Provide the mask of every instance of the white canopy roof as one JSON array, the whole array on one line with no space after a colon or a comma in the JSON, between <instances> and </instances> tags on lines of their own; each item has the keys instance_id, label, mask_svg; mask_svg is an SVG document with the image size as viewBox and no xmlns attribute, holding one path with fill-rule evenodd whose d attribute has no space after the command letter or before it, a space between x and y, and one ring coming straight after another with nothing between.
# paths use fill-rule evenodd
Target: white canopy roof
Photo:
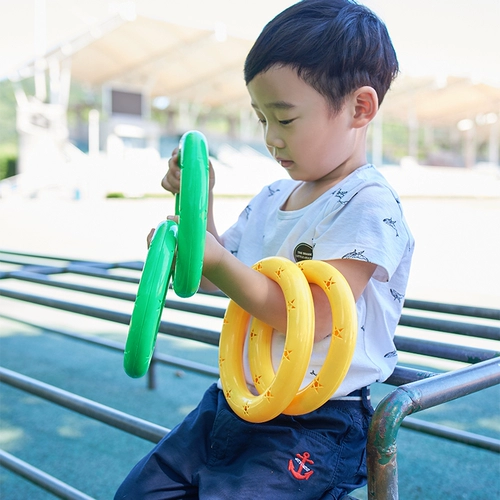
<instances>
[{"instance_id":1,"label":"white canopy roof","mask_svg":"<svg viewBox=\"0 0 500 500\"><path fill-rule=\"evenodd\" d=\"M105 84L124 88L141 89L152 96L167 96L172 104L190 102L209 109L217 108L227 113L235 113L241 109L250 110L249 101L243 80L243 61L252 44L251 40L227 34L222 30L186 26L141 16L129 21L117 15L85 34L60 45L46 55L45 60L71 61L72 79L93 86ZM383 105L384 115L402 121L415 120L420 123L449 126L455 126L461 119L474 119L479 115L500 112L500 87L483 83L474 83L468 78L449 77L437 79L433 77L410 77L404 74L398 78ZM23 68L21 72L34 68L34 61Z\"/></svg>"}]
</instances>

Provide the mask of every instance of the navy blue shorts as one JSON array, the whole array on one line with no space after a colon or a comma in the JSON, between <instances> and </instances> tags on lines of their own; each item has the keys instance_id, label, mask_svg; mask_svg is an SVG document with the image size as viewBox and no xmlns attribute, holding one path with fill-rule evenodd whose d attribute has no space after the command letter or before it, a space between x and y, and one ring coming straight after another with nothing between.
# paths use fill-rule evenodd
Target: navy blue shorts
<instances>
[{"instance_id":1,"label":"navy blue shorts","mask_svg":"<svg viewBox=\"0 0 500 500\"><path fill-rule=\"evenodd\" d=\"M260 498L276 500L323 499L340 499L353 490L366 484L365 452L367 431L373 411L366 388L351 394L349 399L330 401L314 412L300 416L281 415L269 422L256 424L242 420L230 409L222 393L215 384L208 389L198 407L176 427L144 458L133 469L117 491L115 500L158 500L162 499L245 500Z\"/></svg>"}]
</instances>

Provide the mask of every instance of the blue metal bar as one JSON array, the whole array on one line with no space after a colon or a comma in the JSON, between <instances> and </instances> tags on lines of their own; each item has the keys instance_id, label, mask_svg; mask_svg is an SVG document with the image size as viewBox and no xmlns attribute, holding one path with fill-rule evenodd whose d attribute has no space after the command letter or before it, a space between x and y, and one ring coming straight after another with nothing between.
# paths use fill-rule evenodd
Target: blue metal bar
<instances>
[{"instance_id":1,"label":"blue metal bar","mask_svg":"<svg viewBox=\"0 0 500 500\"><path fill-rule=\"evenodd\" d=\"M454 304L438 303L427 301L423 301L410 299L406 299L403 306L410 309L415 309L427 311L437 312L456 315L497 320L500 320L500 309L495 309L471 306L456 305Z\"/></svg>"},{"instance_id":2,"label":"blue metal bar","mask_svg":"<svg viewBox=\"0 0 500 500\"><path fill-rule=\"evenodd\" d=\"M34 379L2 367L0 367L0 381L69 409L86 416L107 424L131 434L152 442L156 443L162 439L169 430L169 429L114 409Z\"/></svg>"},{"instance_id":3,"label":"blue metal bar","mask_svg":"<svg viewBox=\"0 0 500 500\"><path fill-rule=\"evenodd\" d=\"M65 483L33 466L0 449L0 465L20 476L21 476L47 491L60 498L68 500L93 500L93 498L72 487Z\"/></svg>"},{"instance_id":4,"label":"blue metal bar","mask_svg":"<svg viewBox=\"0 0 500 500\"><path fill-rule=\"evenodd\" d=\"M0 317L15 321L19 323L43 330L47 332L65 336L77 340L107 348L123 353L126 344L104 338L76 333L44 326L2 314L0 314ZM153 355L152 362L157 362L169 366L173 366L204 375L215 377L219 377L219 372L218 368L193 361L169 355L155 351Z\"/></svg>"},{"instance_id":5,"label":"blue metal bar","mask_svg":"<svg viewBox=\"0 0 500 500\"><path fill-rule=\"evenodd\" d=\"M136 294L114 290L111 290L71 283L54 280L48 277L25 271L14 271L9 273L11 278L34 283L86 293L94 295L104 296L129 301L135 301ZM223 318L225 313L225 309L220 307L209 306L190 302L167 299L164 306L167 308L214 317Z\"/></svg>"},{"instance_id":6,"label":"blue metal bar","mask_svg":"<svg viewBox=\"0 0 500 500\"><path fill-rule=\"evenodd\" d=\"M31 294L24 293L8 289L0 288L0 296L7 297L53 308L76 313L92 317L128 325L130 322L130 314L89 306ZM178 324L164 321L160 321L159 332L187 339L194 340L218 346L220 333L219 332Z\"/></svg>"},{"instance_id":7,"label":"blue metal bar","mask_svg":"<svg viewBox=\"0 0 500 500\"><path fill-rule=\"evenodd\" d=\"M406 417L402 422L401 427L446 439L483 449L497 453L500 453L500 440L465 431L460 430L410 417Z\"/></svg>"},{"instance_id":8,"label":"blue metal bar","mask_svg":"<svg viewBox=\"0 0 500 500\"><path fill-rule=\"evenodd\" d=\"M397 336L395 338L395 344L398 351L404 351L422 355L463 362L472 364L489 359L500 356L500 352L492 350L458 345L413 338Z\"/></svg>"},{"instance_id":9,"label":"blue metal bar","mask_svg":"<svg viewBox=\"0 0 500 500\"><path fill-rule=\"evenodd\" d=\"M403 314L400 319L399 325L428 330L435 330L443 332L465 335L494 340L500 340L500 328L492 326L465 323L457 321L442 320L438 319L419 316L414 316Z\"/></svg>"}]
</instances>

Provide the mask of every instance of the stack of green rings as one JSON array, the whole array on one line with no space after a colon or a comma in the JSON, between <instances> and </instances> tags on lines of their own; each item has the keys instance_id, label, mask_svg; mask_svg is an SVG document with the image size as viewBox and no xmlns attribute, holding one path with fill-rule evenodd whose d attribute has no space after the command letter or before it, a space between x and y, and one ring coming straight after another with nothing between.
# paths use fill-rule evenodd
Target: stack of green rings
<instances>
[{"instance_id":1,"label":"stack of green rings","mask_svg":"<svg viewBox=\"0 0 500 500\"><path fill-rule=\"evenodd\" d=\"M199 288L202 274L208 206L209 166L207 141L203 134L197 131L189 131L180 139L178 163L181 170L180 191L176 198L176 212L178 223L171 220L162 221L156 229L146 258L131 318L124 356L124 369L128 376L135 378L142 377L148 370L153 354L166 296L172 274L174 291L179 296L185 298L192 296ZM175 270L171 270L175 255L176 261Z\"/></svg>"}]
</instances>

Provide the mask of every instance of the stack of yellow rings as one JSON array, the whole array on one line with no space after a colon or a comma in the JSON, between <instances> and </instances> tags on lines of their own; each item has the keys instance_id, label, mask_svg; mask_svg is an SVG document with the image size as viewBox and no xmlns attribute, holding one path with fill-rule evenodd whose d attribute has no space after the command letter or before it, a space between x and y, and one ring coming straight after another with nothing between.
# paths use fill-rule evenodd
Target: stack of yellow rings
<instances>
[{"instance_id":1,"label":"stack of yellow rings","mask_svg":"<svg viewBox=\"0 0 500 500\"><path fill-rule=\"evenodd\" d=\"M353 356L357 333L357 315L353 296L347 281L337 269L322 261L302 261L295 265L290 260L280 257L270 257L255 264L254 268L279 284L283 292L287 305L287 329L284 350L278 369L274 374L271 356L271 346L272 328L255 319L250 323L250 315L232 301L228 304L220 339L220 355L219 362L221 381L227 402L240 418L256 423L268 421L283 413L291 415L300 415L314 410L330 399L345 378ZM330 347L322 368L309 385L300 391L310 360L314 338L314 307L309 282L320 286L327 296L332 310L332 331ZM246 335L249 329L248 352L251 375L259 395L255 396L251 393L246 384L242 360Z\"/></svg>"}]
</instances>

